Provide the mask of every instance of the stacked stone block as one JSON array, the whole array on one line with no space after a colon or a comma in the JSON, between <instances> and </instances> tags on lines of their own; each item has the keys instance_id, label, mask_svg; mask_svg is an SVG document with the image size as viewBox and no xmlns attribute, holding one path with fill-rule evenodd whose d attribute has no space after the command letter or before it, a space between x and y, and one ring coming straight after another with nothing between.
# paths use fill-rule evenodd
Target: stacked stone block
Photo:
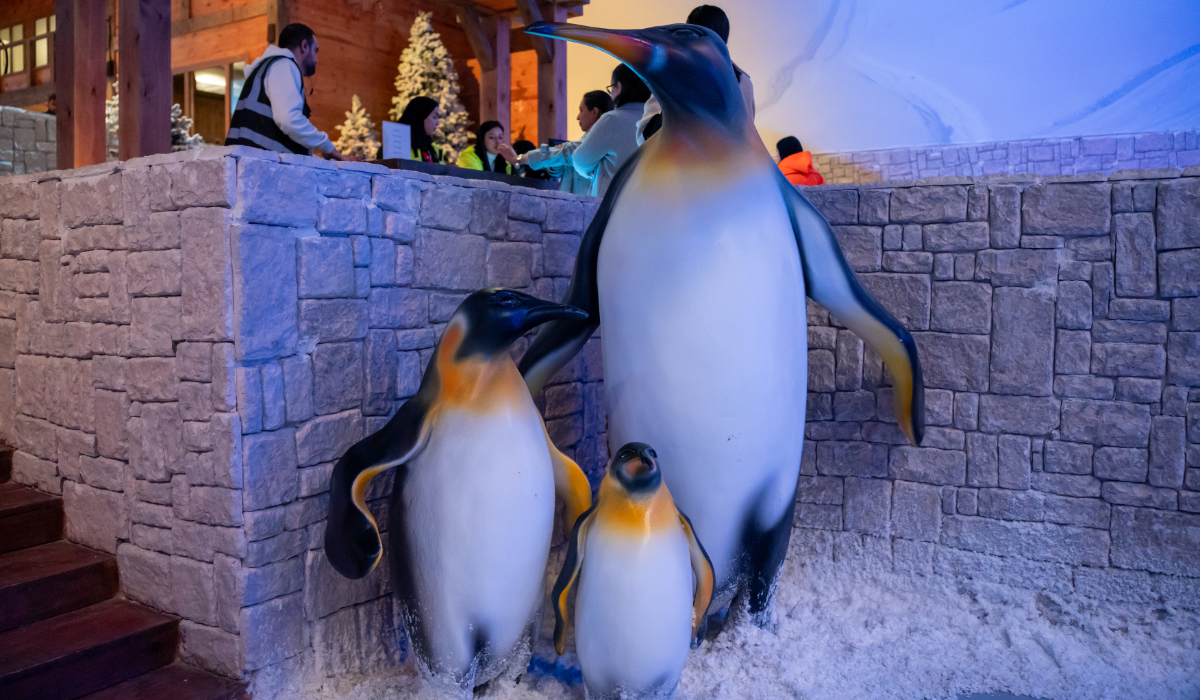
<instances>
[{"instance_id":1,"label":"stacked stone block","mask_svg":"<svg viewBox=\"0 0 1200 700\"><path fill-rule=\"evenodd\" d=\"M68 539L117 555L125 596L181 617L183 659L225 675L242 676L283 663L314 659L320 673L364 672L398 662L403 653L385 565L359 582L335 574L322 551L332 465L354 442L379 429L417 388L435 344L458 303L474 289L501 284L545 298L561 298L567 287L581 233L597 209L597 201L491 182L442 178L248 149L221 147L0 181L0 439L17 445L13 479L65 498ZM598 338L555 377L539 400L554 442L595 476L607 457ZM391 478L378 478L368 497L384 528Z\"/></svg>"},{"instance_id":2,"label":"stacked stone block","mask_svg":"<svg viewBox=\"0 0 1200 700\"><path fill-rule=\"evenodd\" d=\"M973 176L1028 173L1043 176L1052 176L1091 173L1113 173L1118 171L1192 167L1200 164L1200 130L1174 132L1151 132L1131 134L1042 139L865 151L814 154L815 167L830 184L861 183L918 178L956 176Z\"/></svg>"},{"instance_id":3,"label":"stacked stone block","mask_svg":"<svg viewBox=\"0 0 1200 700\"><path fill-rule=\"evenodd\" d=\"M1200 607L1200 554L1194 534L1200 526L1200 191L1200 168L1093 176L953 178L800 188L829 220L848 261L866 288L914 334L924 368L927 428L923 447L911 447L894 420L889 376L880 359L820 306L810 301L808 419L797 515L798 535L815 557L844 547L873 549L899 571L958 576L1117 600L1153 601Z\"/></svg>"},{"instance_id":4,"label":"stacked stone block","mask_svg":"<svg viewBox=\"0 0 1200 700\"><path fill-rule=\"evenodd\" d=\"M15 174L38 173L56 168L56 118L52 115L29 111L13 107L0 106L0 176Z\"/></svg>"}]
</instances>

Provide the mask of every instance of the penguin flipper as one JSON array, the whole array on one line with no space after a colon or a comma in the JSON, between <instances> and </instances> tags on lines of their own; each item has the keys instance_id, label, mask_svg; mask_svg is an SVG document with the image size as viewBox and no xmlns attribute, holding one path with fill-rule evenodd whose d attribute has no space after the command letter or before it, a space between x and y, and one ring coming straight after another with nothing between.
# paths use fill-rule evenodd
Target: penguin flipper
<instances>
[{"instance_id":1,"label":"penguin flipper","mask_svg":"<svg viewBox=\"0 0 1200 700\"><path fill-rule=\"evenodd\" d=\"M693 619L691 648L698 648L706 633L708 611L714 589L715 577L711 561L695 533L691 521L682 511L677 509L681 523L688 541L691 564L696 582L693 601Z\"/></svg>"},{"instance_id":2,"label":"penguin flipper","mask_svg":"<svg viewBox=\"0 0 1200 700\"><path fill-rule=\"evenodd\" d=\"M567 606L568 593L577 578L582 566L587 535L594 517L596 505L592 505L574 524L566 557L552 593L556 619L554 634L555 650L560 657L565 653L566 629L569 622Z\"/></svg>"},{"instance_id":3,"label":"penguin flipper","mask_svg":"<svg viewBox=\"0 0 1200 700\"><path fill-rule=\"evenodd\" d=\"M553 321L543 326L522 358L518 367L532 394L536 396L553 375L576 355L599 325L600 321L597 282L597 259L601 241L614 205L640 159L641 152L639 148L622 166L615 175L596 214L584 235L576 259L571 283L562 303L588 311L589 317L583 320L562 319Z\"/></svg>"},{"instance_id":4,"label":"penguin flipper","mask_svg":"<svg viewBox=\"0 0 1200 700\"><path fill-rule=\"evenodd\" d=\"M864 290L845 259L827 220L816 209L776 168L779 185L788 208L800 253L807 293L862 339L883 359L893 378L893 397L896 417L899 425L914 445L921 445L924 431L924 390L921 367L915 343L911 335L895 318Z\"/></svg>"},{"instance_id":5,"label":"penguin flipper","mask_svg":"<svg viewBox=\"0 0 1200 700\"><path fill-rule=\"evenodd\" d=\"M586 476L576 462L558 450L547 433L546 440L552 461L556 494L564 502L564 529L571 529L582 514L591 508L592 503L591 488ZM543 420L543 430L545 433L545 425Z\"/></svg>"},{"instance_id":6,"label":"penguin flipper","mask_svg":"<svg viewBox=\"0 0 1200 700\"><path fill-rule=\"evenodd\" d=\"M404 465L424 448L429 434L427 402L419 395L404 404L384 428L353 445L337 463L331 475L329 508L325 540L325 552L334 569L346 578L357 579L366 576L374 569L382 557L382 546L378 526L365 501L366 489L371 479L387 469ZM396 478L393 488L402 488L403 478Z\"/></svg>"}]
</instances>

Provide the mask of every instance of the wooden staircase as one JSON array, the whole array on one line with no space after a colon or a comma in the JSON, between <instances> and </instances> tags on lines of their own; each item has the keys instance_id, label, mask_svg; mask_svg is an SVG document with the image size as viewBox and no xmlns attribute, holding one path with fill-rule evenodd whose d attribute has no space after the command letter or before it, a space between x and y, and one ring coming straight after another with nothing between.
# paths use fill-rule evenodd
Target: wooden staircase
<instances>
[{"instance_id":1,"label":"wooden staircase","mask_svg":"<svg viewBox=\"0 0 1200 700\"><path fill-rule=\"evenodd\" d=\"M179 620L119 597L117 561L113 557L63 540L63 500L10 482L13 449L0 445L0 699L14 700L245 700L245 685L175 662Z\"/></svg>"}]
</instances>

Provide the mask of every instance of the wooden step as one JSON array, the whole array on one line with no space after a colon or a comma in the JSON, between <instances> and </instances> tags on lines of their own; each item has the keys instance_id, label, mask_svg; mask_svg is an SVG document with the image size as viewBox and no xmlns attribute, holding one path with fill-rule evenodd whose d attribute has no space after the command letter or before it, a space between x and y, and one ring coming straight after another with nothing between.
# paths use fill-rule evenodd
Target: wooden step
<instances>
[{"instance_id":1,"label":"wooden step","mask_svg":"<svg viewBox=\"0 0 1200 700\"><path fill-rule=\"evenodd\" d=\"M138 676L171 663L174 659L178 637L178 620L125 600L110 600L0 634L0 699L72 700Z\"/></svg>"},{"instance_id":2,"label":"wooden step","mask_svg":"<svg viewBox=\"0 0 1200 700\"><path fill-rule=\"evenodd\" d=\"M0 554L48 543L62 538L63 522L63 500L23 486L9 483L0 485Z\"/></svg>"},{"instance_id":3,"label":"wooden step","mask_svg":"<svg viewBox=\"0 0 1200 700\"><path fill-rule=\"evenodd\" d=\"M186 665L175 663L150 672L90 695L85 696L82 700L245 700L250 697L246 692L246 684L222 678Z\"/></svg>"},{"instance_id":4,"label":"wooden step","mask_svg":"<svg viewBox=\"0 0 1200 700\"><path fill-rule=\"evenodd\" d=\"M0 632L82 608L108 599L116 595L118 588L117 564L114 557L61 540L0 555Z\"/></svg>"},{"instance_id":5,"label":"wooden step","mask_svg":"<svg viewBox=\"0 0 1200 700\"><path fill-rule=\"evenodd\" d=\"M0 443L0 483L8 482L11 478L13 455L16 449Z\"/></svg>"}]
</instances>

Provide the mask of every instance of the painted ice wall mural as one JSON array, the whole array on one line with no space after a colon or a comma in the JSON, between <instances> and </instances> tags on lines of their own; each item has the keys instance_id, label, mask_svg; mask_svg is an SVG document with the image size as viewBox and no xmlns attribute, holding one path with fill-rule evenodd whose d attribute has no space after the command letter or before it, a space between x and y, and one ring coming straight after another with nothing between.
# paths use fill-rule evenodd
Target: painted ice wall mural
<instances>
[{"instance_id":1,"label":"painted ice wall mural","mask_svg":"<svg viewBox=\"0 0 1200 700\"><path fill-rule=\"evenodd\" d=\"M882 0L743 0L721 3L731 19L730 53L754 80L758 110L755 124L769 145L783 135L796 134L810 149L826 152L1068 136L1193 129L1200 126L1200 6L1195 0L1123 2L1116 0L924 0L912 3L889 3ZM608 0L588 6L587 25L631 28L681 21L700 0ZM569 92L572 98L605 85L615 60L582 47L569 47ZM579 138L577 123L571 122L572 138Z\"/></svg>"}]
</instances>

